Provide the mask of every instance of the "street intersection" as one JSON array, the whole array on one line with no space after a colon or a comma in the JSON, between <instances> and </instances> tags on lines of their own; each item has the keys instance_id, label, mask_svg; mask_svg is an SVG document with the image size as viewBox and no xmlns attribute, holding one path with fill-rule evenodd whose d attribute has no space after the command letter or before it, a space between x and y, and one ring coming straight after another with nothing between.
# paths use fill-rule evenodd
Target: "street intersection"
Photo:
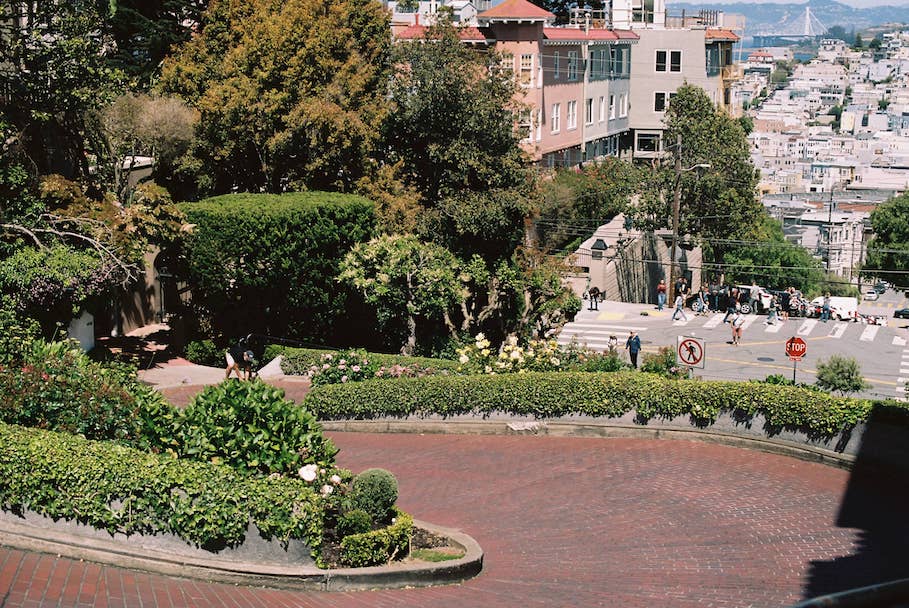
<instances>
[{"instance_id":1,"label":"street intersection","mask_svg":"<svg viewBox=\"0 0 909 608\"><path fill-rule=\"evenodd\" d=\"M674 309L656 310L653 305L602 301L594 312L585 308L557 337L560 344L576 343L595 350L606 351L609 336L616 335L621 350L630 330L638 331L646 354L668 345L675 350L680 338L693 338L697 344L703 344L703 367L693 368L694 375L711 380L735 380L762 379L774 373L792 378L793 364L785 353L785 342L796 335L807 343L805 358L796 364L795 375L799 383L814 383L817 363L835 354L856 359L871 387L859 395L871 398L905 398L905 383L909 380L909 321L892 317L893 311L904 304L902 296L891 292L877 302L863 303L858 310L865 314L883 316L887 325L879 325L831 320L825 323L815 318L794 318L767 325L765 315L746 315L741 345L731 344L731 326L723 323L725 313L710 313L701 317L686 308L686 319L672 320Z\"/></svg>"}]
</instances>

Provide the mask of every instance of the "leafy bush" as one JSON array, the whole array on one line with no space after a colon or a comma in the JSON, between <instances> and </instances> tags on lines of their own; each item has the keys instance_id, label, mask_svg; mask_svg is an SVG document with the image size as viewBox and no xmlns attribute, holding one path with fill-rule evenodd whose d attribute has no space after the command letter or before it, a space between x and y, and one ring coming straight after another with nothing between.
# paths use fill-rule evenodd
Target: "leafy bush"
<instances>
[{"instance_id":1,"label":"leafy bush","mask_svg":"<svg viewBox=\"0 0 909 608\"><path fill-rule=\"evenodd\" d=\"M225 349L218 347L212 340L204 339L189 342L186 346L185 353L187 360L195 364L216 367L223 367L225 363L224 353Z\"/></svg>"},{"instance_id":2,"label":"leafy bush","mask_svg":"<svg viewBox=\"0 0 909 608\"><path fill-rule=\"evenodd\" d=\"M326 353L321 356L321 364L311 366L308 373L313 386L350 382L356 382L375 377L378 366L368 357L366 352L362 350L345 350L336 354Z\"/></svg>"},{"instance_id":3,"label":"leafy bush","mask_svg":"<svg viewBox=\"0 0 909 608\"><path fill-rule=\"evenodd\" d=\"M816 384L824 390L836 391L844 395L848 393L860 391L870 386L864 379L857 361L853 358L844 357L837 355L833 355L826 361L819 361L817 365Z\"/></svg>"},{"instance_id":4,"label":"leafy bush","mask_svg":"<svg viewBox=\"0 0 909 608\"><path fill-rule=\"evenodd\" d=\"M390 526L374 531L346 536L341 542L341 559L344 564L353 567L363 567L384 564L394 559L406 556L408 551L413 530L413 521L412 517L400 511L396 511L396 515Z\"/></svg>"},{"instance_id":5,"label":"leafy bush","mask_svg":"<svg viewBox=\"0 0 909 608\"><path fill-rule=\"evenodd\" d=\"M179 205L196 229L185 238L184 246L194 303L206 310L217 331L233 336L242 327L242 333L265 333L314 338L330 335L362 338L371 319L368 311L335 283L340 259L355 243L368 240L373 235L374 219L373 203L359 196L319 192L302 192L282 195L260 194L232 194Z\"/></svg>"},{"instance_id":6,"label":"leafy bush","mask_svg":"<svg viewBox=\"0 0 909 608\"><path fill-rule=\"evenodd\" d=\"M16 311L14 301L3 296L0 300L0 365L14 365L21 362L24 355L28 350L32 342L40 336L40 327L37 322Z\"/></svg>"},{"instance_id":7,"label":"leafy bush","mask_svg":"<svg viewBox=\"0 0 909 608\"><path fill-rule=\"evenodd\" d=\"M313 365L322 365L322 355L327 354L337 355L338 351L325 349L290 348L270 346L266 350L267 356L273 357L279 354L283 355L282 370L287 375L306 375ZM367 352L366 355L370 361L375 363L382 369L390 370L396 366L413 369L418 368L424 370L456 370L460 364L456 361L442 359Z\"/></svg>"},{"instance_id":8,"label":"leafy bush","mask_svg":"<svg viewBox=\"0 0 909 608\"><path fill-rule=\"evenodd\" d=\"M319 495L303 481L281 477L250 477L239 474L228 467L152 454L106 442L91 441L70 435L0 424L0 504L15 511L31 510L50 517L75 520L112 533L171 533L195 545L240 544L251 521L267 539L303 539L317 553L321 545L323 515Z\"/></svg>"},{"instance_id":9,"label":"leafy bush","mask_svg":"<svg viewBox=\"0 0 909 608\"><path fill-rule=\"evenodd\" d=\"M398 497L398 488L397 481L393 474L386 470L377 468L371 468L363 471L354 478L350 494L351 499L356 508L365 511L376 524L382 524L388 521Z\"/></svg>"},{"instance_id":10,"label":"leafy bush","mask_svg":"<svg viewBox=\"0 0 909 608\"><path fill-rule=\"evenodd\" d=\"M381 416L413 416L503 413L541 417L556 417L579 414L614 418L634 411L641 422L654 418L671 418L687 414L699 425L711 424L721 411L763 414L771 432L783 428L803 431L814 437L830 436L867 418L871 408L870 401L838 397L801 388L751 383L678 380L640 372L620 372L607 374L575 372L545 373L528 372L523 374L458 376L436 376L388 381L376 380L359 383L316 387L307 396L305 405L321 419L366 418Z\"/></svg>"},{"instance_id":11,"label":"leafy bush","mask_svg":"<svg viewBox=\"0 0 909 608\"><path fill-rule=\"evenodd\" d=\"M675 351L671 346L662 347L655 353L644 353L642 359L641 370L645 372L653 373L669 377L682 378L687 376L687 371L684 367L680 367L676 360Z\"/></svg>"},{"instance_id":12,"label":"leafy bush","mask_svg":"<svg viewBox=\"0 0 909 608\"><path fill-rule=\"evenodd\" d=\"M337 529L338 535L342 538L355 534L361 534L370 531L373 525L373 521L371 516L367 512L360 509L354 509L341 515L337 523Z\"/></svg>"},{"instance_id":13,"label":"leafy bush","mask_svg":"<svg viewBox=\"0 0 909 608\"><path fill-rule=\"evenodd\" d=\"M92 361L69 343L46 343L40 340L33 340L16 365L0 369L0 421L9 423L79 434L90 439L108 439L139 447L151 447L159 443L161 435L169 434L164 429L173 410L160 395L151 388L138 382L133 368L121 365L106 366Z\"/></svg>"},{"instance_id":14,"label":"leafy bush","mask_svg":"<svg viewBox=\"0 0 909 608\"><path fill-rule=\"evenodd\" d=\"M174 449L180 456L225 463L243 472L297 474L301 465L309 463L330 468L338 449L322 433L321 427L307 410L284 398L284 392L261 381L241 382L228 380L218 385L208 387L193 400L174 423Z\"/></svg>"}]
</instances>

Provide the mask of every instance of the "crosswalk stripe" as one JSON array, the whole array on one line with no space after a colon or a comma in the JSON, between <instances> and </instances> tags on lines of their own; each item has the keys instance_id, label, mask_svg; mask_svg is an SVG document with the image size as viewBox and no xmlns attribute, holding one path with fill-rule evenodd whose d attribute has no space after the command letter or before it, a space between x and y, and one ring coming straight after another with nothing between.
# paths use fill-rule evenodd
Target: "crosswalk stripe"
<instances>
[{"instance_id":1,"label":"crosswalk stripe","mask_svg":"<svg viewBox=\"0 0 909 608\"><path fill-rule=\"evenodd\" d=\"M708 329L716 327L720 325L725 314L726 313L717 313L712 316L702 327Z\"/></svg>"},{"instance_id":2,"label":"crosswalk stripe","mask_svg":"<svg viewBox=\"0 0 909 608\"><path fill-rule=\"evenodd\" d=\"M862 333L860 337L860 341L873 341L876 334L880 328L880 326L874 325L868 325Z\"/></svg>"},{"instance_id":3,"label":"crosswalk stripe","mask_svg":"<svg viewBox=\"0 0 909 608\"><path fill-rule=\"evenodd\" d=\"M905 393L907 388L898 386L898 387L895 388L895 392L901 393Z\"/></svg>"},{"instance_id":4,"label":"crosswalk stripe","mask_svg":"<svg viewBox=\"0 0 909 608\"><path fill-rule=\"evenodd\" d=\"M745 319L743 326L743 330L747 330L759 317L756 315L744 315Z\"/></svg>"},{"instance_id":5,"label":"crosswalk stripe","mask_svg":"<svg viewBox=\"0 0 909 608\"><path fill-rule=\"evenodd\" d=\"M783 326L783 322L779 322L772 324L768 324L764 332L773 333L777 333L781 330Z\"/></svg>"},{"instance_id":6,"label":"crosswalk stripe","mask_svg":"<svg viewBox=\"0 0 909 608\"><path fill-rule=\"evenodd\" d=\"M799 327L797 331L797 335L805 335L809 334L818 322L818 319L806 319Z\"/></svg>"},{"instance_id":7,"label":"crosswalk stripe","mask_svg":"<svg viewBox=\"0 0 909 608\"><path fill-rule=\"evenodd\" d=\"M623 329L627 331L633 330L638 331L643 331L649 328L642 326L638 326L598 323L584 323L574 322L565 326L563 330L592 330L594 331L604 329Z\"/></svg>"},{"instance_id":8,"label":"crosswalk stripe","mask_svg":"<svg viewBox=\"0 0 909 608\"><path fill-rule=\"evenodd\" d=\"M907 344L907 339L899 336L894 336L892 343L893 345L904 346ZM905 353L903 356L906 357Z\"/></svg>"},{"instance_id":9,"label":"crosswalk stripe","mask_svg":"<svg viewBox=\"0 0 909 608\"><path fill-rule=\"evenodd\" d=\"M847 323L840 322L835 324L830 333L829 336L833 338L837 338L837 339L841 338L845 331L848 325Z\"/></svg>"}]
</instances>

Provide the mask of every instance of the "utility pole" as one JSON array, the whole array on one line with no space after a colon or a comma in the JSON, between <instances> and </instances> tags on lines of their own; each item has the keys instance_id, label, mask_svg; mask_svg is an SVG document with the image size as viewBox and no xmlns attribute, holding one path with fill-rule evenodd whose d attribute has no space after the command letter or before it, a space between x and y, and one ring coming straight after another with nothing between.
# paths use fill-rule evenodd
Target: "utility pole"
<instances>
[{"instance_id":1,"label":"utility pole","mask_svg":"<svg viewBox=\"0 0 909 608\"><path fill-rule=\"evenodd\" d=\"M681 189L682 163L681 151L682 139L680 133L676 138L675 149L675 183L673 197L672 237L669 278L668 285L670 289L673 289L673 299L679 294L674 293L675 277L675 268L677 252L679 225Z\"/></svg>"},{"instance_id":2,"label":"utility pole","mask_svg":"<svg viewBox=\"0 0 909 608\"><path fill-rule=\"evenodd\" d=\"M826 229L826 239L827 243L826 250L826 271L829 275L830 269L831 245L832 212L834 203L834 194L835 184L831 186L828 209L828 217Z\"/></svg>"}]
</instances>

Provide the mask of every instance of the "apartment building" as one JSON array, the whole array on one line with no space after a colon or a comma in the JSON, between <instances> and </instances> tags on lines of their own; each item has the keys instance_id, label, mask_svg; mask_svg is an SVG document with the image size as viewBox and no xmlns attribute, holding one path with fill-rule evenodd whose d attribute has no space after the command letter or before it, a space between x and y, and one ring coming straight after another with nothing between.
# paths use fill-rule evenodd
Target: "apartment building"
<instances>
[{"instance_id":1,"label":"apartment building","mask_svg":"<svg viewBox=\"0 0 909 608\"><path fill-rule=\"evenodd\" d=\"M663 155L662 135L664 112L676 90L685 82L703 87L719 106L731 105L731 83L742 75L732 58L732 46L739 38L732 31L715 26L720 22L718 13L703 13L674 20L665 10L664 0L657 0L645 6L631 0L614 0L609 11L573 8L569 24L554 27L555 15L525 0L502 0L472 15L469 3L418 2L406 6L411 13L400 15L402 2L389 2L396 36L400 39L421 39L441 6L449 6L461 28L461 39L466 43L494 49L504 57L503 66L512 71L520 87L520 100L529 108L520 121L524 147L540 166L569 166L610 155L649 158Z\"/></svg>"}]
</instances>

